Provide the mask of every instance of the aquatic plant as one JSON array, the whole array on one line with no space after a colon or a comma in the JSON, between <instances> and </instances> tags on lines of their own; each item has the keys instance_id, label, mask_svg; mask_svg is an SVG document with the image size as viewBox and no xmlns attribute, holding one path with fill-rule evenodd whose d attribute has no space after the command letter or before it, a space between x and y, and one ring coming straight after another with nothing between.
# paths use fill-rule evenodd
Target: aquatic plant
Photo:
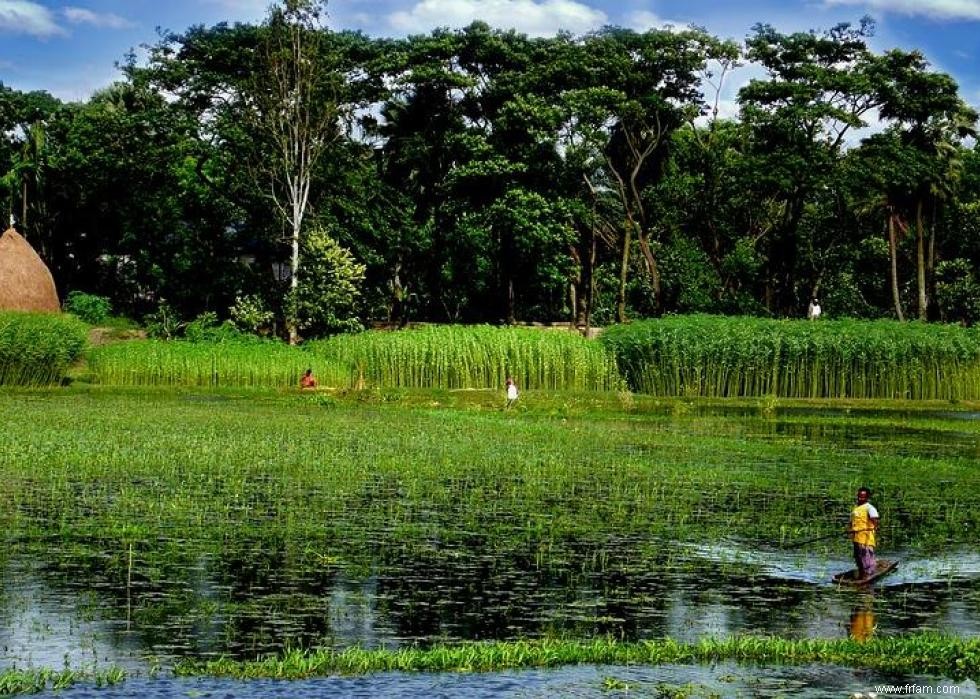
<instances>
[{"instance_id":1,"label":"aquatic plant","mask_svg":"<svg viewBox=\"0 0 980 699\"><path fill-rule=\"evenodd\" d=\"M35 694L49 690L55 691L65 689L77 683L84 682L91 683L98 687L114 685L124 682L126 675L122 669L113 667L102 670L75 670L68 668L57 670L41 668L22 669L10 668L0 671L0 696L6 696L22 694Z\"/></svg>"},{"instance_id":2,"label":"aquatic plant","mask_svg":"<svg viewBox=\"0 0 980 699\"><path fill-rule=\"evenodd\" d=\"M355 675L379 672L491 672L530 667L555 667L578 664L619 665L659 665L671 663L710 663L728 661L777 665L819 663L850 667L864 667L891 673L922 673L957 679L980 679L980 640L921 633L874 639L866 642L821 639L801 640L770 637L739 636L719 639L711 638L688 644L669 639L656 639L630 644L607 638L584 640L533 640L506 642L484 642L374 650L351 648L344 650L292 650L283 655L251 661L183 659L174 665L175 676L208 676L247 679L268 678L295 679L338 674Z\"/></svg>"}]
</instances>

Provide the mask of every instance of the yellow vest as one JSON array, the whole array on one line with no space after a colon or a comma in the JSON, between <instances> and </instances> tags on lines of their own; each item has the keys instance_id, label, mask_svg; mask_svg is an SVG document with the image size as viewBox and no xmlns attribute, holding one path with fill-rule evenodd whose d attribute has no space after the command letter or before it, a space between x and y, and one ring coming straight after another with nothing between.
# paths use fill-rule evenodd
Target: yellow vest
<instances>
[{"instance_id":1,"label":"yellow vest","mask_svg":"<svg viewBox=\"0 0 980 699\"><path fill-rule=\"evenodd\" d=\"M851 516L851 521L852 541L857 544L870 547L874 547L876 544L875 533L872 527L871 519L868 515L868 503L856 506L852 511Z\"/></svg>"}]
</instances>

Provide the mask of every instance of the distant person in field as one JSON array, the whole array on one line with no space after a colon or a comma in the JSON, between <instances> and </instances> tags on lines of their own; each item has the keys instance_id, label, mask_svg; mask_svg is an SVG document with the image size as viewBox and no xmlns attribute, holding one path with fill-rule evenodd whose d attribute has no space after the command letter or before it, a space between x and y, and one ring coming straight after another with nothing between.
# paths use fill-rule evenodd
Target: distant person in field
<instances>
[{"instance_id":1,"label":"distant person in field","mask_svg":"<svg viewBox=\"0 0 980 699\"><path fill-rule=\"evenodd\" d=\"M517 386L512 377L508 377L506 380L506 408L512 407L519 397L519 392Z\"/></svg>"},{"instance_id":2,"label":"distant person in field","mask_svg":"<svg viewBox=\"0 0 980 699\"><path fill-rule=\"evenodd\" d=\"M317 387L317 382L314 376L311 368L307 369L300 381L300 387L303 389L313 389Z\"/></svg>"},{"instance_id":3,"label":"distant person in field","mask_svg":"<svg viewBox=\"0 0 980 699\"><path fill-rule=\"evenodd\" d=\"M811 320L816 320L821 316L822 312L821 307L817 298L813 298L809 304L807 317Z\"/></svg>"},{"instance_id":4,"label":"distant person in field","mask_svg":"<svg viewBox=\"0 0 980 699\"><path fill-rule=\"evenodd\" d=\"M876 535L880 520L878 511L869 501L871 491L866 487L861 487L857 492L857 504L851 511L849 533L853 543L853 555L861 580L876 572L876 561L875 557Z\"/></svg>"}]
</instances>

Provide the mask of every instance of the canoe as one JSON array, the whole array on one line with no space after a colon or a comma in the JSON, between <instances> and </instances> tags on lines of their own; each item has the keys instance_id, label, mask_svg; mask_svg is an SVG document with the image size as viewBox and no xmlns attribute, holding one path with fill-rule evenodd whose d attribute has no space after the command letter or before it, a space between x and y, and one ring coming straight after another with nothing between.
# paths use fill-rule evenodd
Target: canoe
<instances>
[{"instance_id":1,"label":"canoe","mask_svg":"<svg viewBox=\"0 0 980 699\"><path fill-rule=\"evenodd\" d=\"M865 578L861 579L857 579L858 569L853 569L833 576L833 582L839 584L855 586L862 586L870 584L893 571L897 566L899 562L880 559L876 563L876 568L874 573Z\"/></svg>"}]
</instances>

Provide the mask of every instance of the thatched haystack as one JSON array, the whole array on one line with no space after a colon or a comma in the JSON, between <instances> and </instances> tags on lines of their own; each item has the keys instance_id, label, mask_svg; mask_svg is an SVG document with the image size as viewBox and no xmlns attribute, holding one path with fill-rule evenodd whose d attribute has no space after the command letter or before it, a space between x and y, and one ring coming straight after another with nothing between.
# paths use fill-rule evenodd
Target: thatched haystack
<instances>
[{"instance_id":1,"label":"thatched haystack","mask_svg":"<svg viewBox=\"0 0 980 699\"><path fill-rule=\"evenodd\" d=\"M59 312L60 305L54 281L49 269L31 246L21 235L11 228L0 236L0 310L10 310L40 312Z\"/></svg>"}]
</instances>

